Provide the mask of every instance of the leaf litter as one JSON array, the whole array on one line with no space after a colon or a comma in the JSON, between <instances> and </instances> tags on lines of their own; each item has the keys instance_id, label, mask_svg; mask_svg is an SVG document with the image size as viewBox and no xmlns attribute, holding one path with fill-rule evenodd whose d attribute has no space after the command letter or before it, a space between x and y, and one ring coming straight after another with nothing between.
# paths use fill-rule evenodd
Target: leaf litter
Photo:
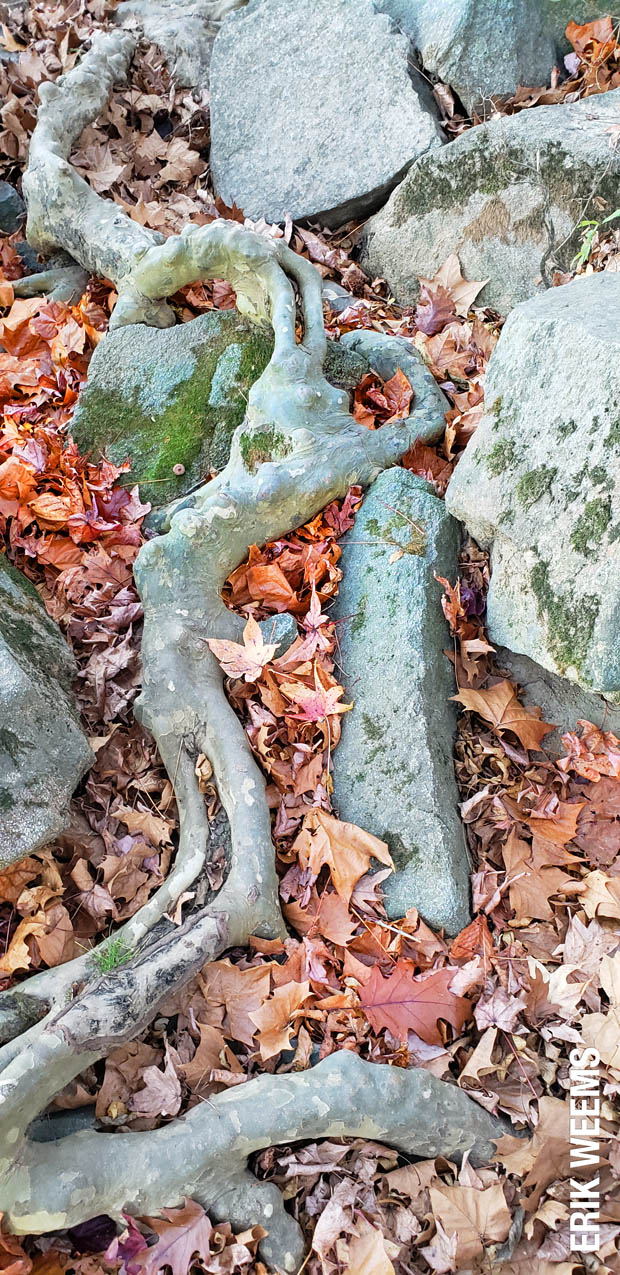
<instances>
[{"instance_id":1,"label":"leaf litter","mask_svg":"<svg viewBox=\"0 0 620 1275\"><path fill-rule=\"evenodd\" d=\"M504 1140L494 1165L477 1171L439 1158L408 1165L393 1149L361 1139L269 1149L256 1158L256 1172L279 1185L310 1240L309 1275L349 1271L370 1275L467 1269L523 1273L532 1262L556 1275L577 1271L568 1243L567 1085L569 1048L595 1041L603 1056L603 1273L615 1270L620 1222L615 1201L620 1161L612 1114L620 1083L620 742L585 721L563 737L565 757L553 761L544 751L549 724L520 704L519 691L498 669L483 626L489 563L471 540L464 548L458 581L442 581L461 712L456 753L464 825L474 864L475 920L451 943L430 930L413 909L397 923L387 922L380 889L391 863L384 844L338 819L331 806L331 763L346 705L336 674L337 630L328 612L341 578L339 536L352 525L362 494L355 488L301 529L265 547L256 546L226 584L225 598L247 621L243 644L221 644L229 695L268 779L283 910L292 932L284 942L258 940L207 967L141 1037L83 1074L55 1100L58 1108L95 1102L101 1128L148 1129L260 1071L302 1070L340 1047L401 1067L420 1066L461 1085L480 1104L533 1131L531 1142ZM137 910L166 874L177 842L174 795L151 739L132 719L131 705L139 689L140 606L131 573L148 507L125 481L130 468L80 457L69 438L71 412L116 298L109 284L92 281L78 306L13 297L12 282L25 272L13 235L0 241L1 362L0 523L7 554L33 581L77 655L79 702L97 758L74 801L71 826L55 843L0 875L1 973L5 986L79 953ZM354 259L355 226L332 232L265 225L354 294L345 308L324 307L329 337L368 327L411 338L450 401L444 438L435 448L417 444L402 462L444 492L456 459L482 417L484 370L502 324L499 315L474 305L483 282L464 281L456 257L424 282L416 308L395 306L381 280L367 280ZM157 50L142 45L129 87L116 91L101 119L84 133L74 160L86 179L144 224L170 234L186 220L244 219L242 211L218 205L204 184L208 105L172 88ZM47 1238L2 1236L1 1266L13 1273L189 1270L266 1272L256 1253L260 1228L235 1236L228 1225L212 1226L200 1204L188 1201L156 1219L126 1217L126 1229L115 1240L107 1218ZM4 176L18 177L34 120L37 85L72 66L81 44L115 9L104 0L74 0L68 5L14 6L2 40L12 58L2 64ZM494 107L508 111L605 90L618 84L619 46L605 19L570 31L575 52L566 81ZM370 429L409 412L412 390L400 371L387 383L373 373L356 388L352 411ZM217 281L185 288L174 300L177 317L185 322L205 308L234 306L231 287ZM256 621L283 611L296 615L299 636L281 659L256 632ZM615 268L617 230L598 232L587 268ZM367 871L372 856L386 866L373 877ZM208 791L208 762L196 760ZM514 1229L519 1206L527 1221ZM460 131L455 110L447 128Z\"/></svg>"}]
</instances>

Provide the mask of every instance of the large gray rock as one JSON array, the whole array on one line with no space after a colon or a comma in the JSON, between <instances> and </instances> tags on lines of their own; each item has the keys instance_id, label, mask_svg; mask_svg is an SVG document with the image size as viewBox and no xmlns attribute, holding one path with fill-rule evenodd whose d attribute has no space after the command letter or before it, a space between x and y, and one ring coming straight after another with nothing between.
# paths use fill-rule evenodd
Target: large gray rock
<instances>
[{"instance_id":1,"label":"large gray rock","mask_svg":"<svg viewBox=\"0 0 620 1275\"><path fill-rule=\"evenodd\" d=\"M539 706L542 711L542 718L549 723L556 724L556 728L545 736L542 746L545 753L555 757L563 756L562 735L569 731L576 731L578 720L586 720L606 731L610 731L620 738L620 707L614 707L603 697L584 690L576 684L547 670L527 657L500 647L497 652L497 667L521 688L520 700L526 707Z\"/></svg>"},{"instance_id":2,"label":"large gray rock","mask_svg":"<svg viewBox=\"0 0 620 1275\"><path fill-rule=\"evenodd\" d=\"M375 0L376 7L390 15L411 40L426 70L454 89L468 111L472 111L493 94L513 94L519 85L546 85L556 57L556 49L550 23L539 0L440 0Z\"/></svg>"},{"instance_id":3,"label":"large gray rock","mask_svg":"<svg viewBox=\"0 0 620 1275\"><path fill-rule=\"evenodd\" d=\"M556 266L567 270L581 239L578 224L596 191L598 218L617 209L620 172L620 150L609 145L620 116L620 89L573 104L540 107L511 117L501 117L467 131L448 145L416 161L383 210L368 222L364 236L361 265L373 276L383 276L400 303L414 303L419 291L418 276L432 277L452 252L458 255L465 277L490 280L478 299L506 313L512 306L534 294L543 275L549 277Z\"/></svg>"},{"instance_id":4,"label":"large gray rock","mask_svg":"<svg viewBox=\"0 0 620 1275\"><path fill-rule=\"evenodd\" d=\"M468 862L457 806L458 799L452 755L456 718L450 698L455 689L451 666L443 651L450 641L440 604L440 588L433 574L454 576L459 538L458 528L428 484L400 467L384 472L370 488L353 528L343 540L343 578L333 614L342 621L339 630L346 698L355 700L354 709L343 718L342 738L334 754L334 803L341 817L386 840L398 871L384 882L388 915L395 918L414 905L428 923L456 934L470 920Z\"/></svg>"},{"instance_id":5,"label":"large gray rock","mask_svg":"<svg viewBox=\"0 0 620 1275\"><path fill-rule=\"evenodd\" d=\"M140 483L142 496L157 508L185 494L205 481L211 469L222 470L228 459L232 434L244 417L249 389L265 368L273 349L272 331L247 323L234 311L210 311L191 321L166 330L134 324L111 331L97 347L90 362L88 379L81 392L70 429L81 451L98 456L103 452L116 463L130 457L132 480ZM325 376L340 388L353 388L368 368L364 359L330 341L325 362Z\"/></svg>"},{"instance_id":6,"label":"large gray rock","mask_svg":"<svg viewBox=\"0 0 620 1275\"><path fill-rule=\"evenodd\" d=\"M620 694L620 330L620 276L610 273L581 278L517 307L507 320L487 370L485 415L453 474L446 497L447 507L482 545L492 547L492 576L488 599L488 623L491 640L532 658L549 670L614 699Z\"/></svg>"},{"instance_id":7,"label":"large gray rock","mask_svg":"<svg viewBox=\"0 0 620 1275\"><path fill-rule=\"evenodd\" d=\"M71 652L56 625L47 616L34 587L0 553L0 869L44 845L68 824L68 807L73 790L95 758L80 726L77 707L71 695L71 682L76 670Z\"/></svg>"},{"instance_id":8,"label":"large gray rock","mask_svg":"<svg viewBox=\"0 0 620 1275\"><path fill-rule=\"evenodd\" d=\"M293 219L316 218L331 225L366 214L380 205L414 159L441 144L441 133L429 96L420 80L420 93L413 88L408 69L408 40L393 30L389 19L373 10L372 0L314 0L310 3L291 4L289 0L252 0L251 4L228 17L216 37L211 64L211 168L216 191L229 205L234 202L250 217L282 222L287 212Z\"/></svg>"}]
</instances>

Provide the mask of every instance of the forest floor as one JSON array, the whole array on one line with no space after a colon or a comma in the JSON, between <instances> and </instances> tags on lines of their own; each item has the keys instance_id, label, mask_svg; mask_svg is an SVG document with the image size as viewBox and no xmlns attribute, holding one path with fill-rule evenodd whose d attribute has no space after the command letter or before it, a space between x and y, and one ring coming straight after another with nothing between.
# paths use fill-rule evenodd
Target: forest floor
<instances>
[{"instance_id":1,"label":"forest floor","mask_svg":"<svg viewBox=\"0 0 620 1275\"><path fill-rule=\"evenodd\" d=\"M329 612L341 578L339 538L353 523L362 492L355 490L280 542L255 547L228 581L226 601L251 620L287 610L297 617L299 636L291 650L275 661L261 644L222 653L231 697L268 778L283 905L291 936L284 942L257 939L207 967L140 1037L84 1073L56 1099L55 1109L94 1106L102 1128L152 1129L214 1094L260 1073L300 1070L340 1047L401 1067L420 1066L461 1085L482 1106L533 1132L531 1142L504 1139L493 1165L478 1170L440 1158L410 1164L390 1148L358 1139L270 1149L259 1156L255 1171L279 1184L309 1237L308 1275L424 1275L465 1269L526 1275L534 1260L543 1275L565 1275L585 1269L569 1248L568 1088L569 1052L585 1041L601 1053L601 1250L587 1270L618 1271L620 1148L614 1104L620 1090L620 742L588 725L564 738L565 756L556 762L545 751L546 723L519 703L519 690L499 672L484 626L488 561L472 540L463 545L459 579L437 582L437 598L450 624L460 715L455 762L473 871L474 922L451 942L428 928L413 909L397 923L386 920L378 877L365 873L378 842L360 829L345 838L331 803L330 761L344 705L337 629ZM73 648L79 668L77 692L96 760L74 799L70 828L50 846L0 874L0 980L5 988L83 952L137 911L166 875L174 854L177 825L173 791L150 737L133 719L132 704L139 690L141 608L131 573L150 505L131 481L131 464L94 463L71 444L71 415L94 348L105 333L116 296L107 281L92 280L78 305L13 297L12 283L24 273L16 234L0 239L0 530L7 555L33 582ZM501 328L501 316L474 305L481 285L463 280L455 258L424 286L416 309L395 306L381 280L367 280L354 260L355 225L334 232L265 225L355 295L351 305L337 315L325 306L330 338L363 326L411 338L452 404L439 446L416 445L402 462L443 494L453 467L482 414L485 368ZM244 216L214 201L207 182L208 108L171 85L157 49L142 45L129 84L84 134L73 162L92 185L144 224L172 234L185 223ZM190 1202L153 1224L129 1222L123 1238L105 1216L65 1233L21 1239L0 1235L0 1269L18 1275L127 1270L155 1275L174 1255L176 1275L194 1266L215 1273L266 1271L256 1253L259 1228L236 1237L226 1225L208 1226L201 1207ZM103 0L12 9L0 45L16 57L1 67L3 177L19 186L40 83L72 67L85 40L114 7ZM593 23L577 40L571 91L581 95L619 82L620 46ZM410 387L401 375L385 385L371 375L355 390L354 415L371 429L406 411ZM228 284L191 285L172 300L179 320L235 304ZM593 231L578 270L619 268L620 238L612 226ZM207 760L198 758L201 783L214 820L219 808ZM567 92L565 83L501 107L511 111ZM223 856L207 869L211 887L222 881Z\"/></svg>"}]
</instances>

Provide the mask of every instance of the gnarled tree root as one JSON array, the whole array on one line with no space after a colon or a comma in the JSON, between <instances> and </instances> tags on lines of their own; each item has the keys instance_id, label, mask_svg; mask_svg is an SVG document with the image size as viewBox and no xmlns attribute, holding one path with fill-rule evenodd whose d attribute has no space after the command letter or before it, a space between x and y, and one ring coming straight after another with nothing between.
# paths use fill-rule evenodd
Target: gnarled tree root
<instances>
[{"instance_id":1,"label":"gnarled tree root","mask_svg":"<svg viewBox=\"0 0 620 1275\"><path fill-rule=\"evenodd\" d=\"M24 1233L56 1225L76 1225L87 1216L103 1212L120 1219L123 1208L137 1216L157 1213L162 1207L181 1203L185 1194L204 1203L215 1217L241 1227L260 1222L269 1233L261 1248L263 1258L287 1273L297 1270L304 1254L300 1228L284 1208L280 1192L271 1184L258 1182L247 1168L248 1156L267 1146L326 1137L359 1136L391 1143L408 1155L431 1157L441 1154L458 1158L468 1149L473 1164L482 1164L492 1156L499 1123L456 1088L419 1069L410 1071L365 1062L344 1050L328 1058L308 1072L279 1076L264 1075L212 1098L173 1124L153 1132L106 1135L88 1131L70 1135L56 1142L27 1146L13 1175L12 1198L1 1192L13 1231Z\"/></svg>"},{"instance_id":2,"label":"gnarled tree root","mask_svg":"<svg viewBox=\"0 0 620 1275\"><path fill-rule=\"evenodd\" d=\"M174 317L165 300L184 284L213 276L231 281L242 313L273 326L276 346L270 363L250 392L245 421L234 435L229 463L216 479L172 508L163 534L141 549L134 572L144 605L143 686L136 713L154 735L175 790L180 815L180 842L173 871L161 889L118 933L136 950L133 960L100 978L89 955L37 976L0 1000L8 1042L0 1053L0 1206L10 1227L23 1233L74 1225L98 1213L151 1213L190 1194L240 1226L261 1220L270 1233L261 1247L264 1257L284 1271L295 1270L302 1253L301 1235L273 1186L257 1183L246 1167L249 1154L280 1141L359 1134L388 1141L411 1155L459 1154L469 1149L477 1162L486 1159L505 1127L456 1088L422 1071L369 1064L342 1050L305 1074L261 1077L210 1100L173 1124L148 1134L79 1132L50 1144L28 1139L29 1124L73 1077L145 1028L172 990L180 990L203 964L256 933L267 937L284 934L265 785L242 726L226 700L221 671L208 646L208 638L238 638L241 622L221 601L222 584L251 546L287 534L355 484L367 485L416 441L437 433L437 410L421 367L412 417L370 432L348 415L346 397L331 387L321 373L325 350L320 275L282 243L223 220L162 241L93 193L68 164L71 143L102 107L115 76L125 73L134 43L123 33L95 36L91 51L67 77L41 88L42 103L25 179L29 237L38 249L66 248L86 270L109 276L118 288L115 324L140 321L166 326ZM207 816L193 767L197 751L207 754L231 830L231 865L225 884L214 900L180 927L153 936L152 928L201 870L208 842ZM303 324L302 344L296 343L297 300Z\"/></svg>"}]
</instances>

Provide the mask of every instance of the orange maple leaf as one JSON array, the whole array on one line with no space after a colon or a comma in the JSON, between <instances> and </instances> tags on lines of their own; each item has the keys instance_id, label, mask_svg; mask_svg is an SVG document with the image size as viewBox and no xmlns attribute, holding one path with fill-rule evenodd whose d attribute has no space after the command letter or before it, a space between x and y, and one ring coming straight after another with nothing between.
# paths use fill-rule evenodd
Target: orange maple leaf
<instances>
[{"instance_id":1,"label":"orange maple leaf","mask_svg":"<svg viewBox=\"0 0 620 1275\"><path fill-rule=\"evenodd\" d=\"M302 828L293 845L302 868L309 868L316 877L324 865L328 866L333 883L337 892L348 904L355 884L366 872L373 857L389 867L394 868L387 844L353 824L341 821L321 810L313 809L304 818Z\"/></svg>"}]
</instances>

